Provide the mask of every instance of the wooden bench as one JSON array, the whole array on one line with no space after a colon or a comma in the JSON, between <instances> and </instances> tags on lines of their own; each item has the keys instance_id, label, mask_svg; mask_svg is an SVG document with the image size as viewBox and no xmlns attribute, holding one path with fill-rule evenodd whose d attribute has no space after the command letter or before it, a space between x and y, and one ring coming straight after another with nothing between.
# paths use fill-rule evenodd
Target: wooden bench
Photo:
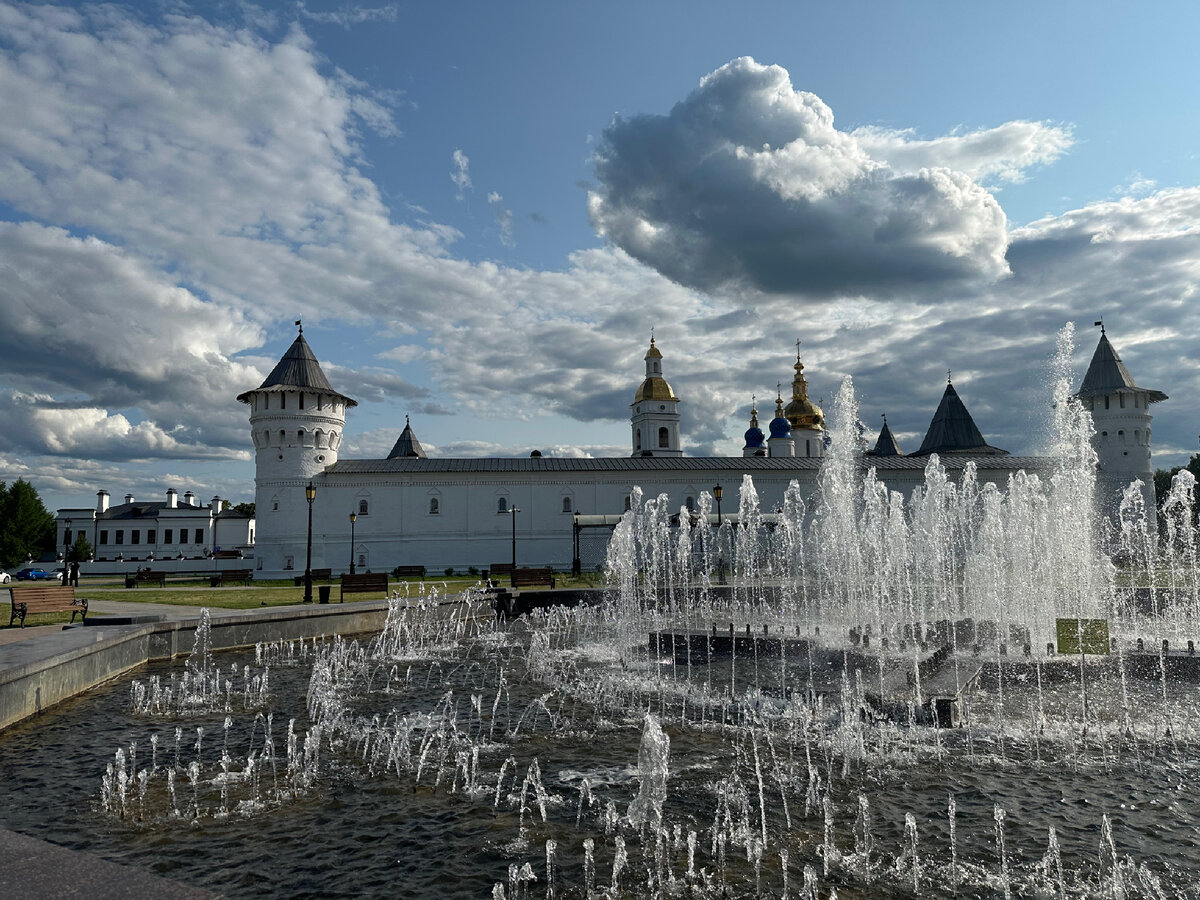
<instances>
[{"instance_id":1,"label":"wooden bench","mask_svg":"<svg viewBox=\"0 0 1200 900\"><path fill-rule=\"evenodd\" d=\"M424 581L426 574L426 567L422 565L400 565L395 567L392 571L393 576L398 579L408 577L418 577Z\"/></svg>"},{"instance_id":2,"label":"wooden bench","mask_svg":"<svg viewBox=\"0 0 1200 900\"><path fill-rule=\"evenodd\" d=\"M89 600L75 597L74 588L67 586L21 586L11 588L12 606L12 614L10 618L10 627L19 619L23 628L27 614L33 614L55 612L72 612L71 623L79 613L85 624Z\"/></svg>"},{"instance_id":3,"label":"wooden bench","mask_svg":"<svg viewBox=\"0 0 1200 900\"><path fill-rule=\"evenodd\" d=\"M332 582L332 568L322 568L320 569L311 569L311 578L313 582L321 581ZM305 581L304 575L298 575L293 578L295 586L302 586Z\"/></svg>"},{"instance_id":4,"label":"wooden bench","mask_svg":"<svg viewBox=\"0 0 1200 900\"><path fill-rule=\"evenodd\" d=\"M344 596L348 593L378 593L386 595L388 590L388 574L384 572L349 575L349 573L342 575L341 582L340 602L344 602Z\"/></svg>"},{"instance_id":5,"label":"wooden bench","mask_svg":"<svg viewBox=\"0 0 1200 900\"><path fill-rule=\"evenodd\" d=\"M160 587L164 587L166 580L166 573L161 571L156 572L149 569L144 569L125 576L125 588L135 588L143 584L155 584Z\"/></svg>"},{"instance_id":6,"label":"wooden bench","mask_svg":"<svg viewBox=\"0 0 1200 900\"><path fill-rule=\"evenodd\" d=\"M231 569L218 571L210 576L210 586L215 587L223 586L228 583L232 583L236 582L244 584L250 584L253 577L253 571L250 569Z\"/></svg>"},{"instance_id":7,"label":"wooden bench","mask_svg":"<svg viewBox=\"0 0 1200 900\"><path fill-rule=\"evenodd\" d=\"M513 568L512 563L500 563L498 564L491 564L487 572L484 573L484 577L507 576L511 575Z\"/></svg>"},{"instance_id":8,"label":"wooden bench","mask_svg":"<svg viewBox=\"0 0 1200 900\"><path fill-rule=\"evenodd\" d=\"M512 570L511 577L512 586L516 588L527 587L544 586L553 588L555 583L553 570L548 567L543 568L516 568Z\"/></svg>"}]
</instances>

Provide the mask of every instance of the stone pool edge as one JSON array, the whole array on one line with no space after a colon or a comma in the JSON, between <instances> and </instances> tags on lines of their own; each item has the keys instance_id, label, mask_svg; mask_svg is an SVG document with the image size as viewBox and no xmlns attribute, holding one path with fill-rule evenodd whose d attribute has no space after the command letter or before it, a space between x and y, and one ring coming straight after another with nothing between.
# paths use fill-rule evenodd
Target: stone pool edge
<instances>
[{"instance_id":1,"label":"stone pool edge","mask_svg":"<svg viewBox=\"0 0 1200 900\"><path fill-rule=\"evenodd\" d=\"M66 628L53 634L0 647L0 730L35 716L53 706L145 664L190 653L200 616L141 624ZM291 640L336 634L349 635L382 630L388 609L387 599L326 606L273 608L268 610L210 611L213 649L228 649L252 646L260 641ZM451 601L438 605L438 611L478 606L478 610L470 609L467 615L492 614L488 604Z\"/></svg>"}]
</instances>

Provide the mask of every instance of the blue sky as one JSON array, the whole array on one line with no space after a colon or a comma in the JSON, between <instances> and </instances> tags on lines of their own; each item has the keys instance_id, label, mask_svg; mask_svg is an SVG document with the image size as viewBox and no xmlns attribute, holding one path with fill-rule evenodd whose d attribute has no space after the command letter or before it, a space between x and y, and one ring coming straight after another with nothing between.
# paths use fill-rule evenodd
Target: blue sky
<instances>
[{"instance_id":1,"label":"blue sky","mask_svg":"<svg viewBox=\"0 0 1200 900\"><path fill-rule=\"evenodd\" d=\"M97 489L157 498L167 487L248 500L254 491L245 410L232 397L258 382L291 341L297 316L334 385L361 401L348 424L344 457L384 455L409 415L431 455L626 454L627 411L652 326L683 408L685 445L691 454L739 454L752 393L765 409L777 382L789 382L794 341L800 337L813 396L830 398L843 375L853 375L869 428L884 411L906 449L920 444L949 370L989 442L1020 453L1040 449L1045 367L1059 326L1078 325L1080 375L1095 341L1090 322L1100 317L1137 380L1172 396L1155 410L1156 465L1182 464L1197 447L1197 349L1191 312L1200 264L1200 122L1195 118L1194 4L726 3L301 3L0 4L0 412L0 479L30 478L51 504L90 504Z\"/></svg>"}]
</instances>

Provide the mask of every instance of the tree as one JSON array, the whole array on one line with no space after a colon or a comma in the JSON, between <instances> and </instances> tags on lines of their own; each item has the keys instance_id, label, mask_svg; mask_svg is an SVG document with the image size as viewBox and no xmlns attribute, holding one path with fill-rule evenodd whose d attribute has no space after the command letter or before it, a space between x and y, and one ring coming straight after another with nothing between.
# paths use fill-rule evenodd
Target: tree
<instances>
[{"instance_id":1,"label":"tree","mask_svg":"<svg viewBox=\"0 0 1200 900\"><path fill-rule=\"evenodd\" d=\"M19 565L29 558L37 559L45 551L53 551L56 543L55 518L48 512L33 486L23 479L19 479L10 486L0 481L0 563L12 567Z\"/></svg>"},{"instance_id":2,"label":"tree","mask_svg":"<svg viewBox=\"0 0 1200 900\"><path fill-rule=\"evenodd\" d=\"M1169 470L1161 469L1156 470L1154 474L1154 482L1155 492L1161 516L1161 508L1170 490L1173 478L1180 471L1185 468L1189 471L1200 481L1200 453L1193 455L1186 466L1173 468ZM1194 518L1200 521L1200 503L1193 512Z\"/></svg>"},{"instance_id":3,"label":"tree","mask_svg":"<svg viewBox=\"0 0 1200 900\"><path fill-rule=\"evenodd\" d=\"M234 510L245 515L250 518L255 518L255 502L240 502L233 506Z\"/></svg>"},{"instance_id":4,"label":"tree","mask_svg":"<svg viewBox=\"0 0 1200 900\"><path fill-rule=\"evenodd\" d=\"M69 552L67 562L83 562L89 560L93 554L93 548L90 542L82 531L79 531Z\"/></svg>"}]
</instances>

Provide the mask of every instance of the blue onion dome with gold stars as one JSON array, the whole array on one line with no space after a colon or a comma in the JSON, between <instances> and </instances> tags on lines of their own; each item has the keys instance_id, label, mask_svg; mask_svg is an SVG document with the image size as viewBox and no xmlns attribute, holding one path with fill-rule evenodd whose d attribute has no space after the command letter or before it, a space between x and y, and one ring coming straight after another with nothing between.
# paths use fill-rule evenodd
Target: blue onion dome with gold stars
<instances>
[{"instance_id":1,"label":"blue onion dome with gold stars","mask_svg":"<svg viewBox=\"0 0 1200 900\"><path fill-rule=\"evenodd\" d=\"M784 410L781 396L778 396L776 406L775 417L769 424L769 431L772 439L782 438L786 438L790 437L791 425L786 416Z\"/></svg>"},{"instance_id":2,"label":"blue onion dome with gold stars","mask_svg":"<svg viewBox=\"0 0 1200 900\"><path fill-rule=\"evenodd\" d=\"M745 449L758 449L763 447L764 441L764 434L759 425L756 406L756 403L752 402L750 427L745 433Z\"/></svg>"}]
</instances>

